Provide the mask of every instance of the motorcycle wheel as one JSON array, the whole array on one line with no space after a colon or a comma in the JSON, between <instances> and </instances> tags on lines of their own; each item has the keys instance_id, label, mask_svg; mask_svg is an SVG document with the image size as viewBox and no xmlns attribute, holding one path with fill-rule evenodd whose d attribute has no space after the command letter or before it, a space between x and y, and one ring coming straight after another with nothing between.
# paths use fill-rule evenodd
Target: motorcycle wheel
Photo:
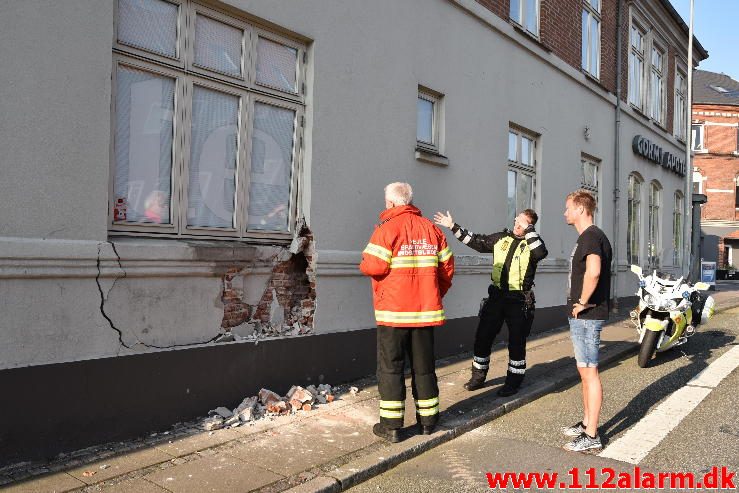
<instances>
[{"instance_id":1,"label":"motorcycle wheel","mask_svg":"<svg viewBox=\"0 0 739 493\"><path fill-rule=\"evenodd\" d=\"M662 331L658 332L647 330L642 340L638 356L638 366L642 368L647 367L655 352L656 346Z\"/></svg>"}]
</instances>

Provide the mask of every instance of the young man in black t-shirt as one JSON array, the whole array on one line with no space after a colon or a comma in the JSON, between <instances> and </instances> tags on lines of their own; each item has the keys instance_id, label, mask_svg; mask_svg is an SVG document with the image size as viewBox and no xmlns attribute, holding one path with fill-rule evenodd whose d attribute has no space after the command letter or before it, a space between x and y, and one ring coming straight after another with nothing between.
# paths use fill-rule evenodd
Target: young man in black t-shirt
<instances>
[{"instance_id":1,"label":"young man in black t-shirt","mask_svg":"<svg viewBox=\"0 0 739 493\"><path fill-rule=\"evenodd\" d=\"M597 431L597 427L602 401L602 388L598 370L598 356L600 340L600 333L608 317L610 305L610 288L612 251L610 242L602 230L593 224L593 215L596 205L594 197L588 191L581 190L568 194L564 214L567 224L574 226L578 232L579 236L570 258L567 307L571 336L578 370L582 383L584 408L582 420L576 424L562 429L563 434L574 438L563 447L567 450L584 452L603 448Z\"/></svg>"}]
</instances>

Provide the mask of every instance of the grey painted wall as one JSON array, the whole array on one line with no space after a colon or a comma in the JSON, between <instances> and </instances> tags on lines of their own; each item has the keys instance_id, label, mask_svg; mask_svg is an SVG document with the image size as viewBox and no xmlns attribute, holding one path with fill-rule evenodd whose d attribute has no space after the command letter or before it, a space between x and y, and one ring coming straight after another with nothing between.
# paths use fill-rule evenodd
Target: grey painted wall
<instances>
[{"instance_id":1,"label":"grey painted wall","mask_svg":"<svg viewBox=\"0 0 739 493\"><path fill-rule=\"evenodd\" d=\"M318 300L314 332L320 334L374 326L369 282L358 273L357 263L383 205L382 189L390 181L407 180L415 186L417 205L430 217L437 210L450 210L459 222L480 233L500 230L506 223L506 167L507 133L510 121L539 134L537 194L541 233L551 253L537 276L537 300L541 308L563 304L568 255L577 236L561 219L565 194L579 187L581 152L601 159L601 227L613 235L614 98L472 1L459 0L468 11L451 1L228 0L231 6L313 40L309 48L307 116L303 205L316 239ZM234 246L232 256L200 258L195 243L140 239L119 241L125 279L107 239L107 203L110 135L110 91L114 1L33 1L0 3L0 170L0 208L0 283L3 301L0 334L0 368L127 354L100 311L99 279L109 315L124 332L124 340L168 344L187 344L208 339L218 328L222 307L218 306L220 275L229 262L252 262L253 255ZM679 144L627 110L623 118L620 209L626 211L627 173L637 170L648 182L657 178L664 188L662 235L665 263L671 263L672 193L683 185L680 178L632 154L632 136L641 133L677 155ZM419 83L444 94L447 168L415 160L416 96ZM445 304L449 318L474 316L489 280L489 261L451 238L459 270ZM618 295L631 296L637 284L625 271L619 277ZM619 263L625 268L626 214L621 212ZM259 292L264 283L264 271L245 281L245 290ZM646 243L646 192L644 188L642 240ZM590 139L583 137L584 126L590 127Z\"/></svg>"}]
</instances>

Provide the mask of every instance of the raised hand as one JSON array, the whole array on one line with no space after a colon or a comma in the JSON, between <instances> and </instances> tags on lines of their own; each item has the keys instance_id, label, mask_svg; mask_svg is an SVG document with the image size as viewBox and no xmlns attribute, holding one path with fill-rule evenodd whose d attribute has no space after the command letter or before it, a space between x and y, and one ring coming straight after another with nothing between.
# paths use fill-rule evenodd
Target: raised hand
<instances>
[{"instance_id":1,"label":"raised hand","mask_svg":"<svg viewBox=\"0 0 739 493\"><path fill-rule=\"evenodd\" d=\"M446 211L446 215L441 212L436 212L434 216L434 222L438 225L446 227L451 229L454 225L454 221L449 211Z\"/></svg>"}]
</instances>

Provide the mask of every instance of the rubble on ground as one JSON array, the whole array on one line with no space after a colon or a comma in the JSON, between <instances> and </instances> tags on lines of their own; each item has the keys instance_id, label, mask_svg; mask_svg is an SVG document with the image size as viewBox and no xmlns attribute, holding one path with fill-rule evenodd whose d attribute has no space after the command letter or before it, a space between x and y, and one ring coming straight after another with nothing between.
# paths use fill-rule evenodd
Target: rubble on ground
<instances>
[{"instance_id":1,"label":"rubble on ground","mask_svg":"<svg viewBox=\"0 0 739 493\"><path fill-rule=\"evenodd\" d=\"M305 388L300 386L292 386L284 397L268 389L262 388L257 395L244 398L240 404L232 410L222 406L209 411L207 416L200 424L205 431L213 431L223 428L231 428L240 426L246 423L253 423L266 417L293 414L299 411L310 411L317 406L333 402L338 388L334 388L327 384L309 385ZM356 394L357 389L353 386L350 390L352 394Z\"/></svg>"}]
</instances>

